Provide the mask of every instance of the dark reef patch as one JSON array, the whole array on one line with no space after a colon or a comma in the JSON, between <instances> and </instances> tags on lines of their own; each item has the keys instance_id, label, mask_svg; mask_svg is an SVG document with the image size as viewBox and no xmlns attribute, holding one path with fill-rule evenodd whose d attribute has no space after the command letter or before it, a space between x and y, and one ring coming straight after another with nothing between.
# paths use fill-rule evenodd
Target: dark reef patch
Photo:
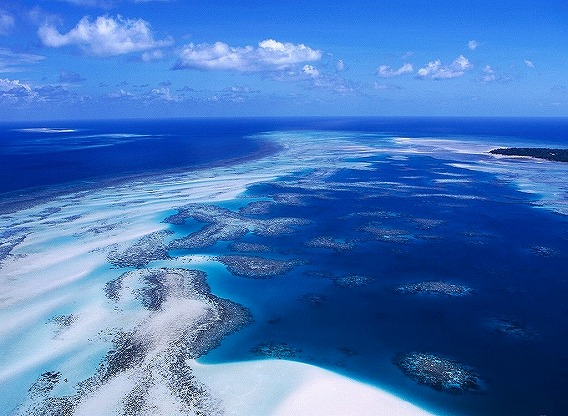
<instances>
[{"instance_id":1,"label":"dark reef patch","mask_svg":"<svg viewBox=\"0 0 568 416\"><path fill-rule=\"evenodd\" d=\"M328 298L322 295L315 293L308 293L303 295L298 298L299 301L316 307L322 306L324 304L328 302Z\"/></svg>"},{"instance_id":2,"label":"dark reef patch","mask_svg":"<svg viewBox=\"0 0 568 416\"><path fill-rule=\"evenodd\" d=\"M461 394L467 392L481 392L483 389L483 383L480 377L475 373L473 369L456 361L437 355L429 353L424 353L415 352L407 354L402 354L395 357L393 361L396 366L406 375L417 382L428 386L436 390L454 394Z\"/></svg>"},{"instance_id":3,"label":"dark reef patch","mask_svg":"<svg viewBox=\"0 0 568 416\"><path fill-rule=\"evenodd\" d=\"M366 286L374 282L375 279L367 276L357 275L346 275L344 276L338 276L333 278L334 283L341 287L348 288L352 288L357 287Z\"/></svg>"},{"instance_id":4,"label":"dark reef patch","mask_svg":"<svg viewBox=\"0 0 568 416\"><path fill-rule=\"evenodd\" d=\"M244 277L262 279L284 274L291 270L294 267L300 263L296 260L277 260L254 256L226 255L228 256L220 256L216 258L219 262L223 263L232 274Z\"/></svg>"},{"instance_id":5,"label":"dark reef patch","mask_svg":"<svg viewBox=\"0 0 568 416\"><path fill-rule=\"evenodd\" d=\"M110 263L118 267L133 267L140 268L145 266L152 261L170 259L169 255L163 240L173 232L164 230L152 233L143 237L129 247L122 251L116 250L112 251L108 254L107 259Z\"/></svg>"},{"instance_id":6,"label":"dark reef patch","mask_svg":"<svg viewBox=\"0 0 568 416\"><path fill-rule=\"evenodd\" d=\"M249 324L253 318L248 309L227 299L220 298L212 294L206 280L206 273L195 270L161 268L130 270L105 285L106 296L116 304L115 310L120 312L121 302L128 306L134 298L150 313L130 329L109 329L113 334L112 347L105 355L94 374L74 385L75 394L63 397L50 395L63 376L60 372L45 372L30 388L27 402L22 405L20 415L71 415L83 399L97 393L101 387L122 374L129 374L128 379L132 381L132 388L122 399L122 414L127 415L149 414L153 405L149 399L152 389L157 385L166 386L172 396L179 400L182 412L204 416L209 415L221 415L223 412L218 401L212 396L207 387L193 376L189 360L200 357L218 346L223 338ZM64 324L72 320L68 317L55 318Z\"/></svg>"},{"instance_id":7,"label":"dark reef patch","mask_svg":"<svg viewBox=\"0 0 568 416\"><path fill-rule=\"evenodd\" d=\"M441 295L455 297L460 297L468 295L472 293L473 289L467 286L453 284L442 281L427 281L423 282L420 282L402 285L395 287L395 292L403 294L420 294Z\"/></svg>"},{"instance_id":8,"label":"dark reef patch","mask_svg":"<svg viewBox=\"0 0 568 416\"><path fill-rule=\"evenodd\" d=\"M346 241L336 239L326 236L321 237L317 237L306 242L305 245L312 248L321 248L334 250L338 252L342 252L350 250L356 245L353 241L345 240Z\"/></svg>"},{"instance_id":9,"label":"dark reef patch","mask_svg":"<svg viewBox=\"0 0 568 416\"><path fill-rule=\"evenodd\" d=\"M263 237L273 237L288 234L294 231L294 226L307 224L306 220L298 218L283 218L279 217L269 219L251 218L224 208L213 205L191 204L178 209L178 213L168 217L162 222L178 225L184 224L187 219L192 219L207 224L200 230L185 237L174 240L169 245L169 249L188 249L203 248L213 246L219 241L230 241L238 239L250 232Z\"/></svg>"},{"instance_id":10,"label":"dark reef patch","mask_svg":"<svg viewBox=\"0 0 568 416\"><path fill-rule=\"evenodd\" d=\"M516 340L525 341L533 341L538 339L538 335L536 331L520 320L516 319L510 319L502 317L498 317L487 320L487 328L492 332L498 335L504 335Z\"/></svg>"},{"instance_id":11,"label":"dark reef patch","mask_svg":"<svg viewBox=\"0 0 568 416\"><path fill-rule=\"evenodd\" d=\"M269 252L272 250L270 246L264 244L254 243L242 242L236 241L238 242L231 243L228 247L231 251L240 252Z\"/></svg>"},{"instance_id":12,"label":"dark reef patch","mask_svg":"<svg viewBox=\"0 0 568 416\"><path fill-rule=\"evenodd\" d=\"M271 201L256 201L250 203L246 206L239 209L239 213L242 215L264 215L269 214L275 203Z\"/></svg>"},{"instance_id":13,"label":"dark reef patch","mask_svg":"<svg viewBox=\"0 0 568 416\"><path fill-rule=\"evenodd\" d=\"M17 246L24 241L29 230L26 228L14 228L6 230L0 232L0 268L2 267L2 263L10 256L13 249Z\"/></svg>"},{"instance_id":14,"label":"dark reef patch","mask_svg":"<svg viewBox=\"0 0 568 416\"><path fill-rule=\"evenodd\" d=\"M251 352L255 355L261 357L268 357L282 359L288 359L296 357L301 353L301 350L294 347L289 344L284 342L281 343L271 342L260 344L252 348Z\"/></svg>"}]
</instances>

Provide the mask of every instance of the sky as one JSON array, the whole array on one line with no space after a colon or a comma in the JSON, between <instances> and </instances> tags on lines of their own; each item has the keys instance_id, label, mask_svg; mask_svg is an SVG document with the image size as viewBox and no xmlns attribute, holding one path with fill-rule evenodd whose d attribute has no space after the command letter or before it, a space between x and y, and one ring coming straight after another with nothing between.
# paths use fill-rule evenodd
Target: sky
<instances>
[{"instance_id":1,"label":"sky","mask_svg":"<svg viewBox=\"0 0 568 416\"><path fill-rule=\"evenodd\" d=\"M564 0L419 0L282 1L188 0L0 0L0 121L117 118L263 116L568 116L568 2Z\"/></svg>"}]
</instances>

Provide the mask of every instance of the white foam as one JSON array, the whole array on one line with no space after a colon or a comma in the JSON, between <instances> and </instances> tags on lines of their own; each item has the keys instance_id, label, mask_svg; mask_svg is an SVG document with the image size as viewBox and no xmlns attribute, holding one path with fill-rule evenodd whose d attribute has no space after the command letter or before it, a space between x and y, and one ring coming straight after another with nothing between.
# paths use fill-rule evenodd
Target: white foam
<instances>
[{"instance_id":1,"label":"white foam","mask_svg":"<svg viewBox=\"0 0 568 416\"><path fill-rule=\"evenodd\" d=\"M39 127L37 128L30 128L14 129L14 131L16 131L28 133L49 133L53 134L58 133L68 133L77 132L78 130L66 128L57 128L43 127Z\"/></svg>"}]
</instances>

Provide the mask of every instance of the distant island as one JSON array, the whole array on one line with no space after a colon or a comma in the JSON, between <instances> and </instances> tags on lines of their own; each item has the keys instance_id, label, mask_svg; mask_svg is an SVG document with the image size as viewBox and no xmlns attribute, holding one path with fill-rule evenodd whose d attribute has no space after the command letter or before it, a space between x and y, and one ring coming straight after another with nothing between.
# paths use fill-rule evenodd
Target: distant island
<instances>
[{"instance_id":1,"label":"distant island","mask_svg":"<svg viewBox=\"0 0 568 416\"><path fill-rule=\"evenodd\" d=\"M498 148L490 151L491 154L495 154L511 156L527 156L542 159L553 161L564 162L568 162L568 149L535 148Z\"/></svg>"}]
</instances>

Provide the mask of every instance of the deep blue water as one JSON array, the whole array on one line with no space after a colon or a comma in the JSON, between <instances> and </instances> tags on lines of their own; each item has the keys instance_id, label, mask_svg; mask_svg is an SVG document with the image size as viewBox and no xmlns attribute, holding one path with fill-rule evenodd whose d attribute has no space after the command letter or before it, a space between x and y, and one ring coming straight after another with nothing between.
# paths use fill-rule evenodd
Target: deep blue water
<instances>
[{"instance_id":1,"label":"deep blue water","mask_svg":"<svg viewBox=\"0 0 568 416\"><path fill-rule=\"evenodd\" d=\"M568 241L568 222L566 217L531 207L525 195L485 173L468 172L469 183L449 186L456 195L466 193L485 199L458 201L442 197L412 198L413 191L378 189L374 190L306 192L302 206L277 207L265 217L294 216L313 220L297 233L277 240L250 235L244 240L270 245L285 258L300 258L304 265L285 275L266 281L227 276L219 277L212 283L214 288L252 308L256 323L227 339L222 347L205 357L205 361L217 362L255 359L254 346L260 343L285 343L298 351L294 359L314 363L385 387L414 401L450 414L477 415L560 415L568 411L568 354L565 346L568 339L568 278L566 270ZM406 378L392 363L394 355L414 351L435 353L472 365L486 383L484 392L455 395L437 391ZM440 160L414 155L404 162L384 164L385 159L377 159L380 168L375 171L342 171L328 181L384 181L395 180L417 185L417 179L403 179L411 170L422 185L431 186L436 172L464 174L463 170L443 167ZM400 284L441 280L473 287L474 294L460 298L398 294L392 289ZM332 236L357 242L352 250L341 251L307 247L305 243L318 236ZM360 231L368 223L388 229L403 230L407 241L376 241ZM527 331L527 337L498 332L492 324L497 319L511 320ZM372 283L358 287L341 287L333 278L350 274L373 278ZM263 196L296 191L260 185L250 189L250 196ZM371 219L354 213L380 211L387 214ZM554 255L538 255L535 247L548 247ZM319 302L306 302L306 295L317 295ZM217 247L218 252L225 253L226 247ZM425 224L416 219L433 220Z\"/></svg>"},{"instance_id":2,"label":"deep blue water","mask_svg":"<svg viewBox=\"0 0 568 416\"><path fill-rule=\"evenodd\" d=\"M152 175L184 169L198 169L213 165L233 163L241 159L263 155L273 151L269 144L249 139L249 134L259 132L258 121L184 120L176 119L160 121L129 120L123 121L35 122L0 124L0 194L11 193L5 197L23 196L33 199L35 195L50 195L59 191L91 186L98 186L113 181L140 176Z\"/></svg>"},{"instance_id":3,"label":"deep blue water","mask_svg":"<svg viewBox=\"0 0 568 416\"><path fill-rule=\"evenodd\" d=\"M237 160L257 153L263 154L271 150L263 147L267 145L249 138L256 133L278 130L340 130L382 133L388 136L421 137L499 137L510 138L518 142L535 141L548 145L566 142L566 119L544 119L412 118L296 118L260 119L195 119L31 122L7 123L0 124L0 194L36 187L41 188L52 185L89 183L128 176L158 173L165 170L192 169ZM60 129L60 132L48 132L29 129Z\"/></svg>"},{"instance_id":4,"label":"deep blue water","mask_svg":"<svg viewBox=\"0 0 568 416\"><path fill-rule=\"evenodd\" d=\"M374 170L341 169L325 180L331 185L325 191L300 187L301 173L285 178L287 184L258 184L248 189L246 197L223 205L233 210L257 198L266 200L285 193L300 195L300 205L276 204L258 218L297 217L311 221L292 234L269 238L249 233L240 241L269 245L271 252L258 254L274 258L300 260L301 264L285 275L262 280L233 276L222 267L207 271L213 292L250 307L256 322L224 340L221 346L204 357L205 362L221 362L258 359L253 348L264 343L284 343L295 349L294 359L326 367L383 387L427 407L458 415L568 415L568 269L568 216L532 206L534 198L492 174L450 167L449 162L426 155L411 155L404 159L391 159L387 154L371 159ZM452 119L406 118L374 119L309 119L196 120L93 122L1 126L0 176L2 193L63 184L79 184L135 175L153 175L164 170L201 169L214 164L231 163L275 149L249 137L261 132L280 130L322 130L372 132L382 136L458 138L462 140L568 147L568 121L564 119ZM435 353L471 366L485 383L483 392L454 395L422 385L405 376L392 362L395 355L414 351ZM437 280L470 286L474 292L466 297L402 295L393 289L399 284ZM308 242L323 235L355 243L349 251L309 247ZM384 186L338 189L332 183L364 183L397 182L409 187ZM231 254L227 241L188 253ZM14 130L31 127L58 127L78 130L72 133L23 132ZM367 285L346 287L339 284L338 277L363 276L369 279ZM192 220L183 226L170 226L179 237L198 230L204 225ZM496 331L495 322L512 322L524 330L524 335ZM391 231L392 240L376 238L364 229L370 226ZM450 174L464 182L439 183ZM470 195L473 199L454 199L451 195Z\"/></svg>"}]
</instances>

